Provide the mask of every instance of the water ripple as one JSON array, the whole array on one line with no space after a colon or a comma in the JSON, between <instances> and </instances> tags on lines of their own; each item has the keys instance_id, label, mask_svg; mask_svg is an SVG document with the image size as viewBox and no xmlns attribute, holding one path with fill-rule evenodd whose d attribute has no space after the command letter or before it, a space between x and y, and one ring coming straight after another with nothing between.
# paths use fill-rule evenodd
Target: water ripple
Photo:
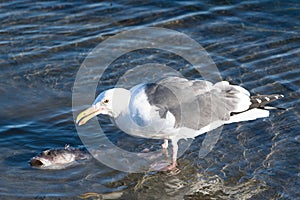
<instances>
[{"instance_id":1,"label":"water ripple","mask_svg":"<svg viewBox=\"0 0 300 200\"><path fill-rule=\"evenodd\" d=\"M118 199L229 199L295 199L299 197L299 132L299 96L300 75L299 64L299 33L300 27L299 14L300 4L296 1L250 1L241 2L225 1L162 1L158 2L134 1L73 2L53 1L49 2L11 1L0 3L0 68L0 105L0 142L1 156L0 169L1 173L0 196L4 198L73 198L81 194L99 194L110 197L117 193ZM179 165L182 171L179 175L170 177L162 173L136 174L128 174L111 169L94 160L84 165L77 166L60 171L44 171L29 168L28 159L47 148L63 147L66 143L72 146L82 146L74 124L71 103L72 89L77 71L87 54L98 44L110 36L125 31L149 26L169 28L185 33L204 47L217 65L223 78L233 83L240 84L255 94L283 93L286 97L275 104L288 110L273 111L269 118L246 123L234 124L224 127L222 134L216 145L206 157L199 159L198 154L203 140L202 136L198 137L187 151L179 160ZM188 78L199 78L190 64L178 56L157 50L131 52L117 59L99 82L98 92L112 87L123 73L138 65L154 61L174 68ZM105 119L100 119L114 144L135 151L153 144L159 147L160 141L148 141L129 137L119 131ZM98 77L92 74L86 79Z\"/></svg>"}]
</instances>

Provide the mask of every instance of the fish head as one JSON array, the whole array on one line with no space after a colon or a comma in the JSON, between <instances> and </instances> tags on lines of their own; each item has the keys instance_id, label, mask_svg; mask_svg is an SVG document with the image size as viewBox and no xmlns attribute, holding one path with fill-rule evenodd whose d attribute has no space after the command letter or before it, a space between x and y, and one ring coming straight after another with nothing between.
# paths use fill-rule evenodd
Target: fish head
<instances>
[{"instance_id":1,"label":"fish head","mask_svg":"<svg viewBox=\"0 0 300 200\"><path fill-rule=\"evenodd\" d=\"M64 166L71 163L76 160L75 159L76 155L71 151L68 149L49 149L51 150L46 150L41 153L37 156L33 157L30 161L30 165L34 167L48 169L58 169L66 167Z\"/></svg>"},{"instance_id":2,"label":"fish head","mask_svg":"<svg viewBox=\"0 0 300 200\"><path fill-rule=\"evenodd\" d=\"M53 161L52 163L49 159L44 159L46 158L35 156L37 157L33 157L30 161L30 165L34 167L41 168L46 168L52 165L53 165Z\"/></svg>"}]
</instances>

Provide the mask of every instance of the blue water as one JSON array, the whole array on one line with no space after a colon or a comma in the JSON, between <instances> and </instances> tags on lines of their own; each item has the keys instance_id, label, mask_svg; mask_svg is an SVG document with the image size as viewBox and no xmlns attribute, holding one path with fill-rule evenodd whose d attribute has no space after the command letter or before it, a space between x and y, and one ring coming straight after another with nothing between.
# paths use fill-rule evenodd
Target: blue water
<instances>
[{"instance_id":1,"label":"blue water","mask_svg":"<svg viewBox=\"0 0 300 200\"><path fill-rule=\"evenodd\" d=\"M102 194L104 198L127 199L299 199L300 175L300 93L300 14L300 4L297 0L279 1L226 1L155 1L151 2L135 1L70 2L60 1L41 2L21 1L9 1L0 3L0 106L0 175L0 199L60 199L78 199L88 192L94 193L90 199L97 199ZM131 174L117 171L94 160L85 164L57 171L32 169L28 163L31 157L48 148L62 147L66 144L73 146L83 146L75 127L72 110L72 90L77 71L90 51L104 40L123 31L152 26L167 28L184 33L202 45L216 64L224 80L244 86L254 94L282 93L286 96L275 105L289 109L271 112L270 118L225 126L217 143L211 152L202 159L197 158L204 136L197 137L190 147L179 159L181 173L175 176L169 176L163 173ZM156 51L140 51L120 58L114 62L120 68L112 68L99 83L97 90L101 91L113 86L128 66L141 65L150 60L168 65L188 78L200 78L190 65L174 56ZM102 123L114 143L126 148L132 144L134 140L111 125L108 119L103 119ZM155 142L158 146L161 141Z\"/></svg>"}]
</instances>

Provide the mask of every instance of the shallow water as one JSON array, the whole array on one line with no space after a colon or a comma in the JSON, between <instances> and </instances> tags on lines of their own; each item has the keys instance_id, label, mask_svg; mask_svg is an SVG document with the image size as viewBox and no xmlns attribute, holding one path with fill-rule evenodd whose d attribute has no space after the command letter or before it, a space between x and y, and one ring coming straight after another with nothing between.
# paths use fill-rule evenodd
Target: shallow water
<instances>
[{"instance_id":1,"label":"shallow water","mask_svg":"<svg viewBox=\"0 0 300 200\"><path fill-rule=\"evenodd\" d=\"M65 2L61 1L46 2L12 1L0 4L0 69L0 106L0 149L2 153L0 157L0 199L14 199L18 198L31 199L77 199L81 195L94 199L100 198L100 193L105 198L136 199L299 199L300 173L299 96L300 76L300 20L299 16L300 4L296 1L230 1L155 1L149 4L142 1ZM218 141L212 150L203 158L199 159L198 155L204 136L197 137L189 148L179 159L180 174L172 176L162 173L153 173L139 174L121 172L110 168L95 160L87 163L62 170L42 170L32 169L28 162L31 157L48 148L62 147L66 144L73 146L83 146L75 128L72 110L72 89L78 69L90 51L104 40L123 31L152 26L167 28L184 33L202 45L216 64L223 79L243 86L255 94L281 93L286 97L275 104L288 110L272 111L270 118L225 126ZM185 61L172 54L157 50L132 52L117 59L101 79L97 88L99 92L112 87L123 73L132 67L150 62L165 64L178 71L187 78L199 78L199 74ZM151 141L129 137L110 124L109 120L105 118L100 120L112 141L124 149L139 150L152 144L158 146L162 141ZM86 194L92 192L91 197Z\"/></svg>"}]
</instances>

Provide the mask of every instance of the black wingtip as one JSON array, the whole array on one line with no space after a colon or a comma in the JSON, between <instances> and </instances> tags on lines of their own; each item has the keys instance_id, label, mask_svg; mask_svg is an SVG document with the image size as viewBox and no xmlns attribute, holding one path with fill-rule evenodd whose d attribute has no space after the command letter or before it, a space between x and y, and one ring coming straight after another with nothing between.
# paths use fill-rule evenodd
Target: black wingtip
<instances>
[{"instance_id":1,"label":"black wingtip","mask_svg":"<svg viewBox=\"0 0 300 200\"><path fill-rule=\"evenodd\" d=\"M261 95L251 96L250 99L252 104L251 104L250 108L263 108L268 109L268 106L265 106L268 104L279 99L283 98L285 96L281 94L273 94L271 95ZM276 107L271 107L269 108L273 109ZM280 108L275 108L278 109Z\"/></svg>"}]
</instances>

